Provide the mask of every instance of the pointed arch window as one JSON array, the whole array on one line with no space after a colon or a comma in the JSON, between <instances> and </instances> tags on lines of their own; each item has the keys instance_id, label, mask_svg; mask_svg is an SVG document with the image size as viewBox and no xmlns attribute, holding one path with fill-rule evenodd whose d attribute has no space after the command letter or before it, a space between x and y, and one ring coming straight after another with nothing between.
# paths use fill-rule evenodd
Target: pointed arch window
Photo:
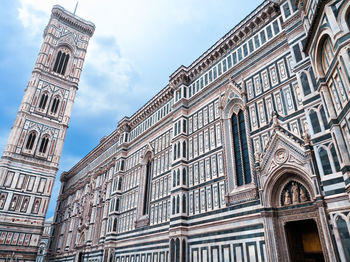
<instances>
[{"instance_id":1,"label":"pointed arch window","mask_svg":"<svg viewBox=\"0 0 350 262\"><path fill-rule=\"evenodd\" d=\"M321 128L318 117L317 113L313 110L311 110L310 114L309 114L312 126L314 133L315 134L319 133L320 131L321 133Z\"/></svg>"},{"instance_id":2,"label":"pointed arch window","mask_svg":"<svg viewBox=\"0 0 350 262\"><path fill-rule=\"evenodd\" d=\"M324 41L322 46L321 53L321 61L323 73L326 74L327 71L333 59L334 55L332 50L332 46L331 41L329 37L327 37Z\"/></svg>"},{"instance_id":3,"label":"pointed arch window","mask_svg":"<svg viewBox=\"0 0 350 262\"><path fill-rule=\"evenodd\" d=\"M55 97L53 100L51 107L51 108L50 112L53 114L56 114L57 112L57 111L60 101L59 97Z\"/></svg>"},{"instance_id":4,"label":"pointed arch window","mask_svg":"<svg viewBox=\"0 0 350 262\"><path fill-rule=\"evenodd\" d=\"M152 161L150 160L148 160L146 166L146 177L145 186L144 197L143 214L144 215L148 214L149 212L150 194L151 196L150 189L151 191L150 187L152 174Z\"/></svg>"},{"instance_id":5,"label":"pointed arch window","mask_svg":"<svg viewBox=\"0 0 350 262\"><path fill-rule=\"evenodd\" d=\"M239 110L238 114L232 114L232 121L233 143L234 153L235 169L237 184L238 186L242 186L242 185L251 183L251 174L249 156L247 139L245 123L243 110Z\"/></svg>"},{"instance_id":6,"label":"pointed arch window","mask_svg":"<svg viewBox=\"0 0 350 262\"><path fill-rule=\"evenodd\" d=\"M348 262L350 259L350 236L348 227L346 221L340 216L338 216L336 222L338 232L340 237L341 243L343 247L345 257Z\"/></svg>"},{"instance_id":7,"label":"pointed arch window","mask_svg":"<svg viewBox=\"0 0 350 262\"><path fill-rule=\"evenodd\" d=\"M34 145L34 143L36 139L36 134L35 132L31 132L28 137L27 142L25 148L28 150L32 150Z\"/></svg>"},{"instance_id":8,"label":"pointed arch window","mask_svg":"<svg viewBox=\"0 0 350 262\"><path fill-rule=\"evenodd\" d=\"M334 145L332 144L330 147L330 149L333 160L334 165L337 172L341 171L340 170L340 166L338 157L336 152L335 149Z\"/></svg>"},{"instance_id":9,"label":"pointed arch window","mask_svg":"<svg viewBox=\"0 0 350 262\"><path fill-rule=\"evenodd\" d=\"M49 138L48 136L44 136L41 140L41 145L40 143L39 151L40 153L45 154L47 150L47 147L49 142Z\"/></svg>"},{"instance_id":10,"label":"pointed arch window","mask_svg":"<svg viewBox=\"0 0 350 262\"><path fill-rule=\"evenodd\" d=\"M41 96L39 103L39 108L41 109L45 109L47 102L48 98L48 94L47 93L43 93Z\"/></svg>"},{"instance_id":11,"label":"pointed arch window","mask_svg":"<svg viewBox=\"0 0 350 262\"><path fill-rule=\"evenodd\" d=\"M54 66L53 71L59 74L64 75L67 67L68 62L70 57L68 53L66 53L62 50L61 50L57 53L56 60Z\"/></svg>"},{"instance_id":12,"label":"pointed arch window","mask_svg":"<svg viewBox=\"0 0 350 262\"><path fill-rule=\"evenodd\" d=\"M304 96L310 95L311 91L308 78L305 72L302 72L300 77L303 90L304 94Z\"/></svg>"},{"instance_id":13,"label":"pointed arch window","mask_svg":"<svg viewBox=\"0 0 350 262\"><path fill-rule=\"evenodd\" d=\"M324 175L327 175L332 173L332 170L328 155L327 151L323 148L320 148L319 151L319 155L321 162L322 167L323 169Z\"/></svg>"}]
</instances>

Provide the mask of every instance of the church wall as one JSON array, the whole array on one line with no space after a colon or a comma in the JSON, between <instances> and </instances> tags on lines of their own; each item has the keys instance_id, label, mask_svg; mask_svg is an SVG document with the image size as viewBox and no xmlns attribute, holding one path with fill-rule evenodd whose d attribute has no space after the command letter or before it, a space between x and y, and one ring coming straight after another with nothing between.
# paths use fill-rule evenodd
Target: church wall
<instances>
[{"instance_id":1,"label":"church wall","mask_svg":"<svg viewBox=\"0 0 350 262\"><path fill-rule=\"evenodd\" d=\"M337 110L336 103L324 87L327 80L319 72L316 51L317 43L312 41L314 33L305 23L303 14L314 1L280 1L277 5L266 0L246 19L223 38L231 36L232 45L215 45L187 68L181 67L171 75L169 84L130 118L123 118L115 131L68 172L62 175L62 186L55 217L55 236L52 246L51 258L60 261L145 261L291 261L284 224L307 219L313 220L317 226L325 261L345 261L347 253L343 243L347 243L345 222L349 227L349 178L348 174L349 152L348 137L349 73L347 63L341 62L349 58L347 39L349 29L338 36L338 47L345 49L338 61L344 79L344 100ZM234 116L244 124L247 132L246 144L242 145L242 129L235 131ZM337 3L329 2L339 8L344 8L346 0ZM238 143L244 157L238 157ZM326 5L324 14L329 14L330 7ZM243 177L238 171L242 162ZM316 31L323 31L321 24ZM329 70L336 66L334 61ZM308 41L311 47L307 50Z\"/></svg>"}]
</instances>

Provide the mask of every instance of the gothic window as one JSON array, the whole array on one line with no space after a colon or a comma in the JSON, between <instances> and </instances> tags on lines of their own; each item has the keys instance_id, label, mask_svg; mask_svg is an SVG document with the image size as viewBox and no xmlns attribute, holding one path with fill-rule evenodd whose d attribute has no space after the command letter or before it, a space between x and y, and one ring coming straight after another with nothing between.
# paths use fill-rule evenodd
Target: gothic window
<instances>
[{"instance_id":1,"label":"gothic window","mask_svg":"<svg viewBox=\"0 0 350 262\"><path fill-rule=\"evenodd\" d=\"M43 154L45 154L46 153L49 140L49 137L48 136L44 136L41 141L40 147L39 148L39 152Z\"/></svg>"},{"instance_id":2,"label":"gothic window","mask_svg":"<svg viewBox=\"0 0 350 262\"><path fill-rule=\"evenodd\" d=\"M178 142L177 148L178 146L177 151L177 158L180 158L180 142Z\"/></svg>"},{"instance_id":3,"label":"gothic window","mask_svg":"<svg viewBox=\"0 0 350 262\"><path fill-rule=\"evenodd\" d=\"M114 218L113 225L113 231L116 232L117 230L117 218Z\"/></svg>"},{"instance_id":4,"label":"gothic window","mask_svg":"<svg viewBox=\"0 0 350 262\"><path fill-rule=\"evenodd\" d=\"M187 185L187 181L186 168L183 168L182 177L182 181L183 185Z\"/></svg>"},{"instance_id":5,"label":"gothic window","mask_svg":"<svg viewBox=\"0 0 350 262\"><path fill-rule=\"evenodd\" d=\"M173 156L174 154L173 159L176 160L177 146L176 144L174 145L174 149Z\"/></svg>"},{"instance_id":6,"label":"gothic window","mask_svg":"<svg viewBox=\"0 0 350 262\"><path fill-rule=\"evenodd\" d=\"M173 187L176 187L176 172L174 169L173 174Z\"/></svg>"},{"instance_id":7,"label":"gothic window","mask_svg":"<svg viewBox=\"0 0 350 262\"><path fill-rule=\"evenodd\" d=\"M119 211L120 201L118 197L116 200L115 211L119 212L117 211Z\"/></svg>"},{"instance_id":8,"label":"gothic window","mask_svg":"<svg viewBox=\"0 0 350 262\"><path fill-rule=\"evenodd\" d=\"M187 151L186 147L186 143L187 142L183 141L183 149L182 147L183 151L183 156L185 159L186 155L186 149Z\"/></svg>"},{"instance_id":9,"label":"gothic window","mask_svg":"<svg viewBox=\"0 0 350 262\"><path fill-rule=\"evenodd\" d=\"M234 150L235 171L238 186L245 184L251 183L251 175L249 157L247 140L246 133L245 123L244 118L244 114L241 109L238 114L233 114L232 117L233 144Z\"/></svg>"},{"instance_id":10,"label":"gothic window","mask_svg":"<svg viewBox=\"0 0 350 262\"><path fill-rule=\"evenodd\" d=\"M311 91L307 75L305 74L307 73L302 72L300 78L304 94L304 96L310 95Z\"/></svg>"},{"instance_id":11,"label":"gothic window","mask_svg":"<svg viewBox=\"0 0 350 262\"><path fill-rule=\"evenodd\" d=\"M45 109L48 98L48 94L47 93L43 93L41 96L39 104L39 108L41 109Z\"/></svg>"},{"instance_id":12,"label":"gothic window","mask_svg":"<svg viewBox=\"0 0 350 262\"><path fill-rule=\"evenodd\" d=\"M187 208L186 201L187 203L186 199L186 196L184 193L182 200L182 213L187 213Z\"/></svg>"},{"instance_id":13,"label":"gothic window","mask_svg":"<svg viewBox=\"0 0 350 262\"><path fill-rule=\"evenodd\" d=\"M323 73L326 74L327 71L334 56L332 49L331 42L329 37L327 37L324 41L321 50L321 60Z\"/></svg>"},{"instance_id":14,"label":"gothic window","mask_svg":"<svg viewBox=\"0 0 350 262\"><path fill-rule=\"evenodd\" d=\"M334 165L337 172L341 171L340 170L340 166L339 162L335 149L335 148L333 144L330 147L330 149L333 160Z\"/></svg>"},{"instance_id":15,"label":"gothic window","mask_svg":"<svg viewBox=\"0 0 350 262\"><path fill-rule=\"evenodd\" d=\"M34 132L30 132L30 134L29 134L25 148L28 150L32 150L33 148L34 143L36 139L36 132L32 131Z\"/></svg>"},{"instance_id":16,"label":"gothic window","mask_svg":"<svg viewBox=\"0 0 350 262\"><path fill-rule=\"evenodd\" d=\"M344 254L345 256L347 261L349 261L350 259L350 239L349 230L346 221L340 216L338 216L336 221L337 229L338 230L342 246L343 246Z\"/></svg>"},{"instance_id":17,"label":"gothic window","mask_svg":"<svg viewBox=\"0 0 350 262\"><path fill-rule=\"evenodd\" d=\"M122 186L122 177L119 177L118 186L118 190L121 190Z\"/></svg>"},{"instance_id":18,"label":"gothic window","mask_svg":"<svg viewBox=\"0 0 350 262\"><path fill-rule=\"evenodd\" d=\"M332 170L328 155L327 151L323 148L320 148L319 151L319 156L321 161L321 165L322 165L324 175L327 175L332 173Z\"/></svg>"},{"instance_id":19,"label":"gothic window","mask_svg":"<svg viewBox=\"0 0 350 262\"><path fill-rule=\"evenodd\" d=\"M172 202L172 213L174 216L175 212L175 197L173 197Z\"/></svg>"},{"instance_id":20,"label":"gothic window","mask_svg":"<svg viewBox=\"0 0 350 262\"><path fill-rule=\"evenodd\" d=\"M177 177L176 181L177 181L176 185L179 186L180 184L180 171L178 168L177 173Z\"/></svg>"},{"instance_id":21,"label":"gothic window","mask_svg":"<svg viewBox=\"0 0 350 262\"><path fill-rule=\"evenodd\" d=\"M149 213L150 194L150 183L152 175L151 173L152 171L152 163L149 159L146 166L146 176L145 187L144 198L143 215L145 215Z\"/></svg>"},{"instance_id":22,"label":"gothic window","mask_svg":"<svg viewBox=\"0 0 350 262\"><path fill-rule=\"evenodd\" d=\"M53 69L53 71L59 74L64 75L67 67L68 62L70 57L68 53L67 53L62 50L60 50L57 54L56 60Z\"/></svg>"},{"instance_id":23,"label":"gothic window","mask_svg":"<svg viewBox=\"0 0 350 262\"><path fill-rule=\"evenodd\" d=\"M179 195L177 195L176 206L176 213L178 214L180 211L180 199Z\"/></svg>"},{"instance_id":24,"label":"gothic window","mask_svg":"<svg viewBox=\"0 0 350 262\"><path fill-rule=\"evenodd\" d=\"M314 133L315 134L319 133L320 131L321 133L321 128L318 117L317 113L313 110L311 110L309 115L311 123Z\"/></svg>"},{"instance_id":25,"label":"gothic window","mask_svg":"<svg viewBox=\"0 0 350 262\"><path fill-rule=\"evenodd\" d=\"M50 112L53 114L56 114L57 112L57 111L60 101L59 97L55 97L53 100L52 105L51 103L51 108Z\"/></svg>"}]
</instances>

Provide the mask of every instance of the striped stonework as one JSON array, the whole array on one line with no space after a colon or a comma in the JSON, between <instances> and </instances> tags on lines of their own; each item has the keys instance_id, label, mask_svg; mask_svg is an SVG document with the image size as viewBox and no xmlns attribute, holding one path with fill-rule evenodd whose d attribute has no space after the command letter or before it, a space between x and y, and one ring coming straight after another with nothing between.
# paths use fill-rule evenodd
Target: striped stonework
<instances>
[{"instance_id":1,"label":"striped stonework","mask_svg":"<svg viewBox=\"0 0 350 262\"><path fill-rule=\"evenodd\" d=\"M49 261L114 261L118 262L165 261L175 262L260 261L350 261L350 157L350 1L277 0L263 2L242 21L188 67L182 66L171 75L169 84L134 114L121 120L113 133L101 140L100 144L70 170L61 175L62 186L55 214Z\"/></svg>"}]
</instances>

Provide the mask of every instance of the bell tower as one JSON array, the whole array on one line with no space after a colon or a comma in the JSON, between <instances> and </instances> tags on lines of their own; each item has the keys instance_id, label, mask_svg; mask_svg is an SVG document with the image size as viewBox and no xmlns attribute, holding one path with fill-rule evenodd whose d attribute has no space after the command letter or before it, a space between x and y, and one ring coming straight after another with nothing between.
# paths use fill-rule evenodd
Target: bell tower
<instances>
[{"instance_id":1,"label":"bell tower","mask_svg":"<svg viewBox=\"0 0 350 262\"><path fill-rule=\"evenodd\" d=\"M3 155L0 161L0 258L12 258L18 261L35 261L36 255L53 186L57 171L68 126L89 41L95 30L94 24L76 16L58 5L53 7L49 22L44 31L42 45L14 123L11 130Z\"/></svg>"}]
</instances>

